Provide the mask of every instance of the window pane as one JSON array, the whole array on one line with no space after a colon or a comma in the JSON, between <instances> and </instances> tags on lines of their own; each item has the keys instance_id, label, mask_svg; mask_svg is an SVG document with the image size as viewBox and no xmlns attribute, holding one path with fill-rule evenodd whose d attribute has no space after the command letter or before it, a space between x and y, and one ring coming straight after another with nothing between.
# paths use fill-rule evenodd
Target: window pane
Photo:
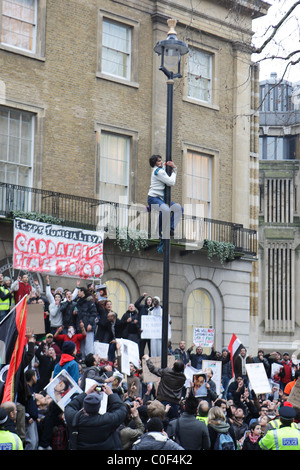
<instances>
[{"instance_id":1,"label":"window pane","mask_svg":"<svg viewBox=\"0 0 300 470\"><path fill-rule=\"evenodd\" d=\"M1 41L6 44L19 48L32 51L34 52L35 48L36 20L36 14L37 0L3 0L2 7L2 34Z\"/></svg>"},{"instance_id":2,"label":"window pane","mask_svg":"<svg viewBox=\"0 0 300 470\"><path fill-rule=\"evenodd\" d=\"M212 55L201 51L195 50L191 50L188 57L188 96L202 101L211 102L212 95L211 91L212 83Z\"/></svg>"},{"instance_id":3,"label":"window pane","mask_svg":"<svg viewBox=\"0 0 300 470\"><path fill-rule=\"evenodd\" d=\"M33 142L33 116L28 113L24 113L19 111L0 108L0 166L6 162L11 163L2 167L0 172L1 181L14 184L29 185L32 166Z\"/></svg>"},{"instance_id":4,"label":"window pane","mask_svg":"<svg viewBox=\"0 0 300 470\"><path fill-rule=\"evenodd\" d=\"M276 158L277 160L281 160L285 158L283 148L283 138L281 137L277 137L276 140Z\"/></svg>"},{"instance_id":5,"label":"window pane","mask_svg":"<svg viewBox=\"0 0 300 470\"><path fill-rule=\"evenodd\" d=\"M211 193L211 182L212 174L211 157L193 152L187 152L187 165L186 176L187 180L186 189L186 203L191 204L195 206L201 204L205 204L205 210L204 217L210 217ZM195 208L192 215L197 215L196 206Z\"/></svg>"},{"instance_id":6,"label":"window pane","mask_svg":"<svg viewBox=\"0 0 300 470\"><path fill-rule=\"evenodd\" d=\"M275 138L273 137L267 137L266 142L267 140L267 159L270 160L275 160Z\"/></svg>"},{"instance_id":7,"label":"window pane","mask_svg":"<svg viewBox=\"0 0 300 470\"><path fill-rule=\"evenodd\" d=\"M123 78L130 79L130 65L131 43L131 30L129 27L104 20L103 23L102 50L102 72L108 73Z\"/></svg>"},{"instance_id":8,"label":"window pane","mask_svg":"<svg viewBox=\"0 0 300 470\"><path fill-rule=\"evenodd\" d=\"M101 137L100 164L100 172L99 196L101 200L119 203L118 202L128 203L128 190L129 168L130 137L128 137L102 132ZM121 197L123 201L119 201Z\"/></svg>"}]
</instances>

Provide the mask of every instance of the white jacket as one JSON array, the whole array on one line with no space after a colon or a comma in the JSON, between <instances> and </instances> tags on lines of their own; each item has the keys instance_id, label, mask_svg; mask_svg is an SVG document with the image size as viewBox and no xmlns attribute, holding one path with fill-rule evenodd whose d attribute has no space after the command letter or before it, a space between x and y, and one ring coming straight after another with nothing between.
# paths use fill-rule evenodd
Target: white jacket
<instances>
[{"instance_id":1,"label":"white jacket","mask_svg":"<svg viewBox=\"0 0 300 470\"><path fill-rule=\"evenodd\" d=\"M148 194L148 196L154 197L158 197L163 199L164 193L165 185L170 186L174 186L176 182L177 168L175 167L169 177L164 168L162 168L155 166L152 171L150 188Z\"/></svg>"}]
</instances>

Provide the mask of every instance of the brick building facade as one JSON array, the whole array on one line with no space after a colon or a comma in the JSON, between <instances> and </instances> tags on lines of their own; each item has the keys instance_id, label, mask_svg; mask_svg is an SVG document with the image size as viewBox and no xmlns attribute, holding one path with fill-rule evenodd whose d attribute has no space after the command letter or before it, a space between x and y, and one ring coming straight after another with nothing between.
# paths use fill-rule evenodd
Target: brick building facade
<instances>
[{"instance_id":1,"label":"brick building facade","mask_svg":"<svg viewBox=\"0 0 300 470\"><path fill-rule=\"evenodd\" d=\"M238 224L246 238L257 229L258 210L258 130L256 108L258 72L251 62L251 22L254 17L266 14L268 5L259 1L204 1L193 9L189 1L119 0L76 0L60 2L56 0L8 1L1 0L0 84L1 140L0 155L2 192L0 257L3 267L12 254L12 225L6 205L8 184L102 201L146 204L150 175L149 156L155 152L165 156L166 124L166 79L159 69L159 58L153 51L153 46L167 35L167 18L177 18L176 34L189 45L189 52L182 60L182 79L176 80L174 90L173 158L178 168L178 179L171 198L183 204L203 203L209 227L216 221L227 224ZM209 261L204 250L182 252L182 247L175 243L171 251L170 312L174 318L172 340L176 345L182 337L191 341L190 324L216 327L216 344L218 349L227 344L234 331L249 348L256 348L255 340L250 339L251 317L257 315L258 278L255 246L240 251L234 260L223 265L216 260ZM162 260L153 249L131 254L120 252L111 239L105 242L105 268L104 281L120 281L125 290L125 303L144 291L162 296ZM210 312L205 320L188 319L189 295L196 290L198 306L202 295L208 295ZM33 210L33 205L19 204L15 197L13 205L14 210ZM224 242L222 236L212 235L211 227L205 235ZM13 125L24 132L15 136ZM61 284L60 279L52 279L52 283Z\"/></svg>"}]
</instances>

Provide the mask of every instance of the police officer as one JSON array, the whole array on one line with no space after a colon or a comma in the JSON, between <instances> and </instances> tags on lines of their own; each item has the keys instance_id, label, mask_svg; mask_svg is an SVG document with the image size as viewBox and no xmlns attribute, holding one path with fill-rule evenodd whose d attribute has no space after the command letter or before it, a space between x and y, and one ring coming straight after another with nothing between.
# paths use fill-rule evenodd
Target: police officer
<instances>
[{"instance_id":1,"label":"police officer","mask_svg":"<svg viewBox=\"0 0 300 470\"><path fill-rule=\"evenodd\" d=\"M24 450L22 442L19 436L16 434L5 429L5 425L8 419L8 415L4 409L0 409L0 450Z\"/></svg>"},{"instance_id":2,"label":"police officer","mask_svg":"<svg viewBox=\"0 0 300 470\"><path fill-rule=\"evenodd\" d=\"M279 412L281 425L278 429L270 430L266 433L264 437L259 441L259 445L262 450L300 450L300 429L292 427L293 420L296 416L296 412L293 407L287 406L281 406Z\"/></svg>"},{"instance_id":3,"label":"police officer","mask_svg":"<svg viewBox=\"0 0 300 470\"><path fill-rule=\"evenodd\" d=\"M4 277L2 286L0 286L0 321L9 313L10 309L10 305L12 297L12 291L10 288L10 282L11 282L9 277Z\"/></svg>"}]
</instances>

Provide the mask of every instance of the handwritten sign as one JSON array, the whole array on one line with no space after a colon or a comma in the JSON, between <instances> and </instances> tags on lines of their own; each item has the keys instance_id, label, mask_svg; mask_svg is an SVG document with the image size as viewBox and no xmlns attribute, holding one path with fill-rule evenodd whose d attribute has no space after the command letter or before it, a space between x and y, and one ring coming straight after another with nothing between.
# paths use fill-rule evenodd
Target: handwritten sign
<instances>
[{"instance_id":1,"label":"handwritten sign","mask_svg":"<svg viewBox=\"0 0 300 470\"><path fill-rule=\"evenodd\" d=\"M214 343L214 334L215 330L213 328L209 328L196 327L194 330L193 342L196 346L207 347L212 347Z\"/></svg>"},{"instance_id":2,"label":"handwritten sign","mask_svg":"<svg viewBox=\"0 0 300 470\"><path fill-rule=\"evenodd\" d=\"M95 232L33 221L24 219L15 219L14 224L14 240L13 263L14 268L26 271L41 272L54 275L72 277L78 277L86 279L91 278L101 278L103 271L103 232Z\"/></svg>"}]
</instances>

